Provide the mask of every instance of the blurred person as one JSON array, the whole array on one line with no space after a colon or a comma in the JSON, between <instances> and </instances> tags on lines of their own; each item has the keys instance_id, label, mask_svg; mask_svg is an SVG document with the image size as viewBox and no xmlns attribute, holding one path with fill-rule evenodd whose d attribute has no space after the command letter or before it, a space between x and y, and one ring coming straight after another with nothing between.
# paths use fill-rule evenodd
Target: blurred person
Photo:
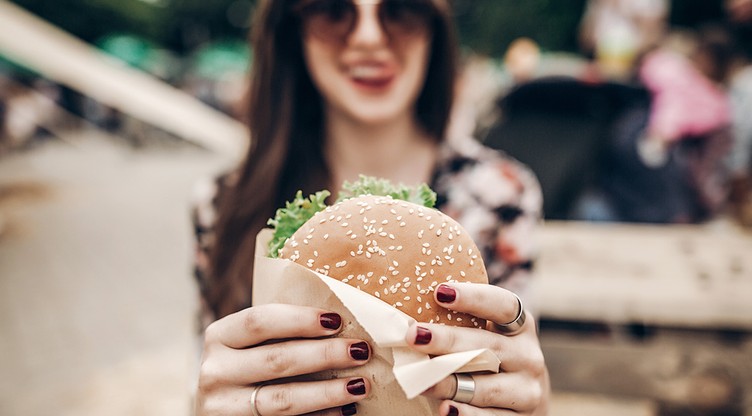
<instances>
[{"instance_id":1,"label":"blurred person","mask_svg":"<svg viewBox=\"0 0 752 416\"><path fill-rule=\"evenodd\" d=\"M743 41L731 25L719 23L706 25L699 30L696 48L692 54L693 60L701 71L727 91L730 101L732 126L731 130L732 144L726 163L729 176L729 212L744 225L752 227L752 120L749 116L752 112L752 65L748 56L742 45ZM737 16L729 9L729 21L743 22L744 16ZM742 2L727 2L727 6L742 7ZM745 18L752 24L752 17ZM745 10L736 10L738 14Z\"/></svg>"},{"instance_id":2,"label":"blurred person","mask_svg":"<svg viewBox=\"0 0 752 416\"><path fill-rule=\"evenodd\" d=\"M629 77L635 63L641 54L660 43L667 29L667 18L670 5L669 0L588 0L580 25L580 44L583 51L594 59L599 73L607 78L625 79Z\"/></svg>"},{"instance_id":3,"label":"blurred person","mask_svg":"<svg viewBox=\"0 0 752 416\"><path fill-rule=\"evenodd\" d=\"M195 268L201 294L205 342L196 401L197 415L224 414L273 416L283 414L356 414L356 402L368 396L372 381L362 378L290 383L279 377L361 366L368 361L371 349L363 340L331 338L340 330L340 317L334 312L290 305L250 306L255 237L275 211L299 189L307 194L324 188L335 189L365 173L410 185L428 182L439 195L436 207L457 219L472 234L483 253L492 286L456 283L442 285L443 305L503 324L526 314L509 289L524 293L535 253L531 233L540 220L541 196L537 180L525 166L466 137L445 138L454 90L457 51L448 3L444 0L384 1L313 0L292 1L269 0L259 3L252 37L255 54L250 83L248 122L253 139L246 160L239 168L202 187L194 211L198 247ZM450 376L423 394L442 399L440 415L545 414L550 390L547 371L537 337L534 319L528 318L518 333L510 334L421 323L407 330L406 343L421 352L433 355L487 347L503 358L501 374L475 376L475 393L469 403L452 401L457 385ZM284 375L266 360L271 355L286 358Z\"/></svg>"}]
</instances>

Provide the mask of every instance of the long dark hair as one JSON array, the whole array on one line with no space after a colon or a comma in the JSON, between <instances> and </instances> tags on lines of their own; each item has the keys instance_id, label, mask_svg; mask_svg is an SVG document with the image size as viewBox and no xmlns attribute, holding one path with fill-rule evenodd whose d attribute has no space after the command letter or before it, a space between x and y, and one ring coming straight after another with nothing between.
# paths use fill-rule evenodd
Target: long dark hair
<instances>
[{"instance_id":1,"label":"long dark hair","mask_svg":"<svg viewBox=\"0 0 752 416\"><path fill-rule=\"evenodd\" d=\"M262 0L257 8L251 35L254 57L251 73L246 115L251 134L251 144L245 161L236 173L235 181L219 196L215 243L210 255L211 272L210 283L204 296L217 319L250 305L255 235L263 228L276 209L292 198L298 189L308 194L328 187L330 175L323 154L323 111L322 98L307 73L302 51L302 36L299 22L290 10L294 0ZM423 129L437 141L443 140L450 112L457 68L457 45L450 10L445 0L431 0L435 10L432 26L433 34L432 48L425 83L416 103L416 117Z\"/></svg>"}]
</instances>

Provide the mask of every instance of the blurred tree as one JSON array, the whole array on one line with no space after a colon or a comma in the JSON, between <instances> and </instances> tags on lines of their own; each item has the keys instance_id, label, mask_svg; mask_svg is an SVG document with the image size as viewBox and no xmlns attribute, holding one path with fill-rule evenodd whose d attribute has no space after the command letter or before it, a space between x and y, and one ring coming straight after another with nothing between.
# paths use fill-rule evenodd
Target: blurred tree
<instances>
[{"instance_id":1,"label":"blurred tree","mask_svg":"<svg viewBox=\"0 0 752 416\"><path fill-rule=\"evenodd\" d=\"M545 50L567 51L574 52L578 50L577 39L578 25L584 10L585 0L453 0L459 33L463 44L478 52L498 57L504 53L511 42L519 37L527 37L533 39Z\"/></svg>"},{"instance_id":2,"label":"blurred tree","mask_svg":"<svg viewBox=\"0 0 752 416\"><path fill-rule=\"evenodd\" d=\"M10 0L35 14L88 42L94 42L111 32L128 33L143 37L157 44L180 53L187 52L210 40L224 37L237 38L244 38L248 27L248 17L256 0L215 0L211 1L197 0Z\"/></svg>"}]
</instances>

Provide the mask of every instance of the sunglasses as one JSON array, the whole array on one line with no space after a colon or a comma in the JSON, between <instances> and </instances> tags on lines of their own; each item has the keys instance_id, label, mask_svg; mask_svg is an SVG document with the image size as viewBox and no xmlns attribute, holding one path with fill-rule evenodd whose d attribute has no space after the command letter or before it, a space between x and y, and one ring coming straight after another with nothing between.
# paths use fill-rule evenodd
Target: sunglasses
<instances>
[{"instance_id":1,"label":"sunglasses","mask_svg":"<svg viewBox=\"0 0 752 416\"><path fill-rule=\"evenodd\" d=\"M343 42L355 29L358 19L358 5L376 5L378 9L378 17L382 30L391 39L412 35L419 33L429 27L430 23L436 12L430 0L326 0L303 0L297 4L293 10L300 19L305 33L312 35L329 42Z\"/></svg>"}]
</instances>

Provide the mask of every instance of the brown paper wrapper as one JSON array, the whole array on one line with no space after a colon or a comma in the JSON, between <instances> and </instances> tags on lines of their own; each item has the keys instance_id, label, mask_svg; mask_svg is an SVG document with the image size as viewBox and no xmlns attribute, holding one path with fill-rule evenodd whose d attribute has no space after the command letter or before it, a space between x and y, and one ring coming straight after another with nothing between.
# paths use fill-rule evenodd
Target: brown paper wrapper
<instances>
[{"instance_id":1,"label":"brown paper wrapper","mask_svg":"<svg viewBox=\"0 0 752 416\"><path fill-rule=\"evenodd\" d=\"M279 303L316 307L338 312L343 318L343 330L337 336L367 340L372 348L372 357L367 365L350 369L324 372L302 377L306 379L325 379L338 377L365 376L371 381L371 395L358 404L358 415L391 415L395 414L426 415L438 414L439 401L420 396L422 392L452 373L485 371L498 372L500 362L494 353L484 349L432 357L410 350L404 340L405 333L414 319L376 298L337 280L314 272L291 261L267 257L267 247L272 233L269 229L261 231L257 238L252 305Z\"/></svg>"}]
</instances>

